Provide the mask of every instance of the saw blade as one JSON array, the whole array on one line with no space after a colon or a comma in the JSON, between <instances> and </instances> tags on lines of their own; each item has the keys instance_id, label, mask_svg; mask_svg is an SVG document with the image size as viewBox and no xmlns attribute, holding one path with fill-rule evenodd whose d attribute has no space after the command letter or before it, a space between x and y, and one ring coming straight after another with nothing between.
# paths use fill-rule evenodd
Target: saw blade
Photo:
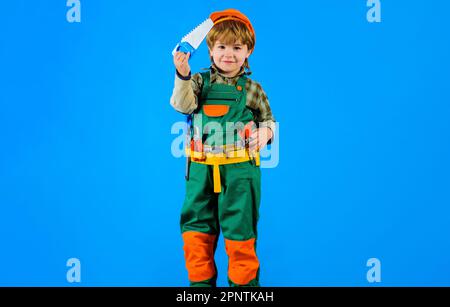
<instances>
[{"instance_id":1,"label":"saw blade","mask_svg":"<svg viewBox=\"0 0 450 307\"><path fill-rule=\"evenodd\" d=\"M196 49L197 49L208 33L214 25L214 22L209 18L208 18L186 35L182 38L181 42L186 42Z\"/></svg>"}]
</instances>

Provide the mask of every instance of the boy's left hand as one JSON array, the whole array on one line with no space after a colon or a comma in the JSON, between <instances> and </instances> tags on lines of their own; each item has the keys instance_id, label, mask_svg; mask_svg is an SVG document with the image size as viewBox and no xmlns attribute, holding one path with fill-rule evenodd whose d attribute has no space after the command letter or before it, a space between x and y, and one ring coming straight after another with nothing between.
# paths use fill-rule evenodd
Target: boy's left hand
<instances>
[{"instance_id":1,"label":"boy's left hand","mask_svg":"<svg viewBox=\"0 0 450 307\"><path fill-rule=\"evenodd\" d=\"M254 129L250 137L252 139L249 144L250 150L260 150L266 146L267 142L272 138L273 134L272 130L268 127L264 127L260 128Z\"/></svg>"}]
</instances>

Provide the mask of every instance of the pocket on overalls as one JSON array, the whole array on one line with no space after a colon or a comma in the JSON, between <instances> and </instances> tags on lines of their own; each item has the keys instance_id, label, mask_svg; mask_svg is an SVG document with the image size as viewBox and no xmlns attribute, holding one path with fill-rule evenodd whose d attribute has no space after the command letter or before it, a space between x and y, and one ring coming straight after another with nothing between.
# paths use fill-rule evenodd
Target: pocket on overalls
<instances>
[{"instance_id":1,"label":"pocket on overalls","mask_svg":"<svg viewBox=\"0 0 450 307\"><path fill-rule=\"evenodd\" d=\"M229 106L227 105L215 105L209 104L207 105L203 105L203 110L204 114L210 117L218 117L223 116L229 112Z\"/></svg>"}]
</instances>

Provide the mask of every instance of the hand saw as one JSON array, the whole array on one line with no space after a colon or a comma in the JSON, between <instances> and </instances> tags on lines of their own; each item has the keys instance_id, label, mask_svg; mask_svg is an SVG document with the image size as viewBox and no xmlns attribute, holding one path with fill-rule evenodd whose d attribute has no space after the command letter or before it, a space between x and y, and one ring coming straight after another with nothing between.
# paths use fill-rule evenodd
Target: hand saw
<instances>
[{"instance_id":1,"label":"hand saw","mask_svg":"<svg viewBox=\"0 0 450 307\"><path fill-rule=\"evenodd\" d=\"M172 52L172 56L178 51L186 53L190 52L191 56L198 48L208 33L214 25L214 22L209 18L208 18L186 35L182 38L180 43L178 43Z\"/></svg>"}]
</instances>

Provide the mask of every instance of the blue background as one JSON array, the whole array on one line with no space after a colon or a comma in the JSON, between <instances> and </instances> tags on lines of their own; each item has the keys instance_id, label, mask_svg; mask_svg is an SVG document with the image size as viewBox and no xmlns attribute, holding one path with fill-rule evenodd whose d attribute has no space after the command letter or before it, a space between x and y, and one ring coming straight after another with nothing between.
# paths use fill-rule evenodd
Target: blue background
<instances>
[{"instance_id":1,"label":"blue background","mask_svg":"<svg viewBox=\"0 0 450 307\"><path fill-rule=\"evenodd\" d=\"M234 7L248 15L256 29L257 43L250 61L254 79L260 82L268 94L275 117L280 124L280 158L278 168L262 169L262 197L258 249L262 286L450 286L450 78L449 1L382 0L382 23L368 23L366 0L263 1L259 0L233 1L144 1L81 0L81 23L66 22L66 1L14 1L2 2L0 28L0 286L187 286L178 220L184 194L184 159L171 156L171 124L185 119L168 104L175 78L171 51L180 38L214 11ZM73 257L81 260L81 284L69 284L66 279L66 260ZM381 261L381 283L371 285L366 278L366 261L374 256ZM205 42L190 63L194 72L210 65ZM226 259L222 240L218 247L219 285L226 286Z\"/></svg>"}]
</instances>

